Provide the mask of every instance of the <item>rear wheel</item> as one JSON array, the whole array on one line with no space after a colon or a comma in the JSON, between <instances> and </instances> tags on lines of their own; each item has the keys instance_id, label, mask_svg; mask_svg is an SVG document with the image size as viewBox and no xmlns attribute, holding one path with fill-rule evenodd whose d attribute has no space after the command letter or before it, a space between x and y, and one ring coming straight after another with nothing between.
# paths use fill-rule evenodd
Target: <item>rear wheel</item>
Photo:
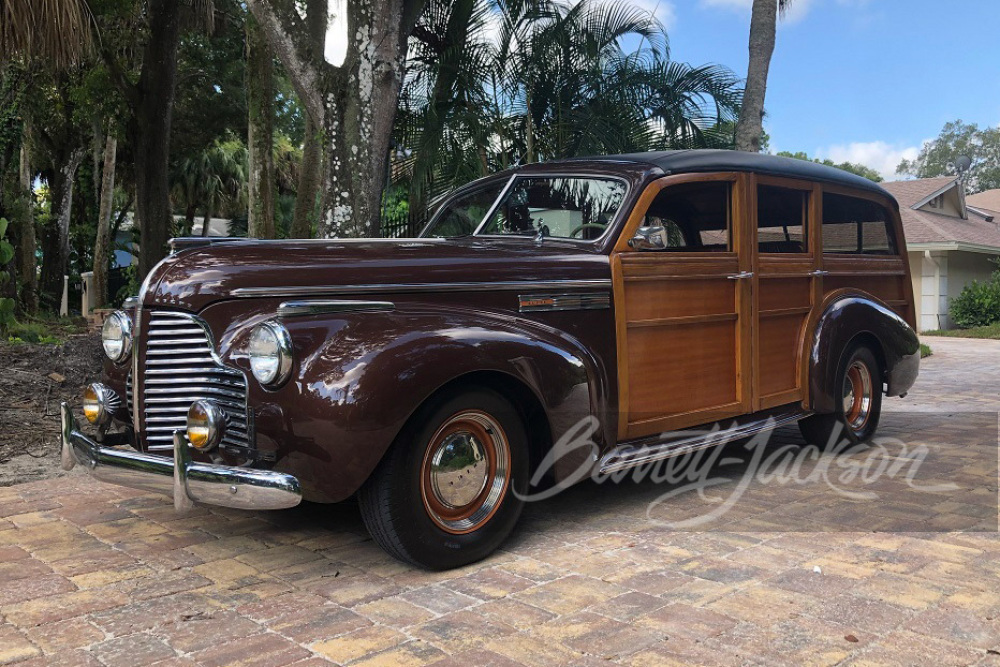
<instances>
[{"instance_id":1,"label":"rear wheel","mask_svg":"<svg viewBox=\"0 0 1000 667\"><path fill-rule=\"evenodd\" d=\"M818 446L833 446L845 438L854 443L865 442L873 436L879 423L882 399L882 373L874 354L868 347L859 346L852 349L842 360L835 384L840 400L834 413L815 415L799 421L800 430L807 441Z\"/></svg>"},{"instance_id":2,"label":"rear wheel","mask_svg":"<svg viewBox=\"0 0 1000 667\"><path fill-rule=\"evenodd\" d=\"M364 522L375 540L388 552L399 559L429 569L449 569L480 560L494 551L511 532L524 505L514 492L526 493L528 472L528 440L523 420L517 409L501 395L482 387L440 396L422 408L406 432L397 441L358 494Z\"/></svg>"}]
</instances>

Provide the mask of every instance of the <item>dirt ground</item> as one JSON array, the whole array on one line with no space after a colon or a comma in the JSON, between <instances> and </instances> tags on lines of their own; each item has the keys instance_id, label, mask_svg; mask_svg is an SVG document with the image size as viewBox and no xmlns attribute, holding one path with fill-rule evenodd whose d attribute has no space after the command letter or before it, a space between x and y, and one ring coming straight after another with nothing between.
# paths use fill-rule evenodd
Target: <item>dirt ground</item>
<instances>
[{"instance_id":1,"label":"dirt ground","mask_svg":"<svg viewBox=\"0 0 1000 667\"><path fill-rule=\"evenodd\" d=\"M79 404L83 388L100 376L102 353L98 334L84 334L70 337L64 345L10 344L0 341L0 487L59 475L59 405L62 400Z\"/></svg>"}]
</instances>

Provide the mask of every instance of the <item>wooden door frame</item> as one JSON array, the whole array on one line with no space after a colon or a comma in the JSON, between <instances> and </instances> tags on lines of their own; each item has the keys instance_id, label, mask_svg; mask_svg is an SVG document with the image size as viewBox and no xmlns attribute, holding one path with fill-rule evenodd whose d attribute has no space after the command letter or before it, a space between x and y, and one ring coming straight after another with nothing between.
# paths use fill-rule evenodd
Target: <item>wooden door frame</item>
<instances>
[{"instance_id":1,"label":"wooden door frame","mask_svg":"<svg viewBox=\"0 0 1000 667\"><path fill-rule=\"evenodd\" d=\"M751 243L755 241L755 237L747 223L752 174L744 172L708 172L704 173L688 173L662 177L648 184L634 205L610 254L610 260L615 308L615 322L618 380L618 441L627 440L630 409L630 384L628 362L628 318L625 309L625 282L621 259L624 254L639 252L627 244L642 223L651 204L661 191L669 187L690 183L721 182L732 182L730 234L730 254L735 254L739 272L751 272L753 259ZM736 290L736 308L739 325L737 330L736 369L738 405L744 413L752 411L753 393L751 346L752 280L738 280ZM719 259L720 253L702 253L674 255L695 262L699 259Z\"/></svg>"}]
</instances>

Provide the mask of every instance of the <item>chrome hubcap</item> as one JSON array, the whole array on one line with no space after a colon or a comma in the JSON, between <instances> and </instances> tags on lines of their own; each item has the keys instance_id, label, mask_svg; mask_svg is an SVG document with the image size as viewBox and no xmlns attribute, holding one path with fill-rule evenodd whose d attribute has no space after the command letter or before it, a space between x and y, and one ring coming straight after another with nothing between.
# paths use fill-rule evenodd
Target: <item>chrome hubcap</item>
<instances>
[{"instance_id":1,"label":"chrome hubcap","mask_svg":"<svg viewBox=\"0 0 1000 667\"><path fill-rule=\"evenodd\" d=\"M848 369L844 379L843 394L843 409L847 425L855 431L863 429L870 415L872 399L872 377L868 368L862 361L854 361Z\"/></svg>"},{"instance_id":2,"label":"chrome hubcap","mask_svg":"<svg viewBox=\"0 0 1000 667\"><path fill-rule=\"evenodd\" d=\"M486 484L488 476L488 466L484 444L472 432L460 431L446 437L433 455L431 462L431 477L432 489L438 500L447 507L453 508L463 507L471 503L479 496Z\"/></svg>"},{"instance_id":3,"label":"chrome hubcap","mask_svg":"<svg viewBox=\"0 0 1000 667\"><path fill-rule=\"evenodd\" d=\"M485 412L467 411L452 416L434 434L425 453L421 474L421 493L428 516L443 530L457 534L471 532L487 522L498 508L506 492L510 475L510 454L507 439L498 422Z\"/></svg>"}]
</instances>

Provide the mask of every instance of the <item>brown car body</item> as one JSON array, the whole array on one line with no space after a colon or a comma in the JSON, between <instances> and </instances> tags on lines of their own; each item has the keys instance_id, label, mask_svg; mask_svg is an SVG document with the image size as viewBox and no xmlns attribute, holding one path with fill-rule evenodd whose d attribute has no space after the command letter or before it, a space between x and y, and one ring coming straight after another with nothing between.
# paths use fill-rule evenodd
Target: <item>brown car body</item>
<instances>
[{"instance_id":1,"label":"brown car body","mask_svg":"<svg viewBox=\"0 0 1000 667\"><path fill-rule=\"evenodd\" d=\"M180 239L171 255L147 277L134 312L135 342L132 357L123 364L106 361L104 383L127 398L113 415L131 445L146 451L149 422L144 411L146 341L152 312L175 311L195 315L209 328L219 362L246 375L249 447L221 447L216 462L286 472L300 481L304 499L326 502L341 501L359 490L423 404L444 388L470 382L492 387L515 403L526 417L535 466L555 441L589 415L598 419L593 450L557 464L556 479L584 466L628 465L629 453L662 441L664 434L725 420L834 411L840 398L832 388L842 354L855 342L865 340L876 350L888 395L904 395L915 379L919 353L903 232L894 198L869 181L811 163L718 151L688 151L578 160L525 166L464 187L455 194L520 175L610 175L629 183L625 202L606 235L595 241L520 238L277 241ZM677 255L637 250L629 246L651 201L663 187L715 179L733 184L733 246L727 253ZM893 255L825 255L821 246L821 201L826 192L874 200L889 211L897 248ZM754 241L755 192L760 184L801 189L808 197L809 251L785 256L759 252ZM295 355L290 379L277 389L261 387L249 372L248 334L255 325L276 318L289 330Z\"/></svg>"}]
</instances>

